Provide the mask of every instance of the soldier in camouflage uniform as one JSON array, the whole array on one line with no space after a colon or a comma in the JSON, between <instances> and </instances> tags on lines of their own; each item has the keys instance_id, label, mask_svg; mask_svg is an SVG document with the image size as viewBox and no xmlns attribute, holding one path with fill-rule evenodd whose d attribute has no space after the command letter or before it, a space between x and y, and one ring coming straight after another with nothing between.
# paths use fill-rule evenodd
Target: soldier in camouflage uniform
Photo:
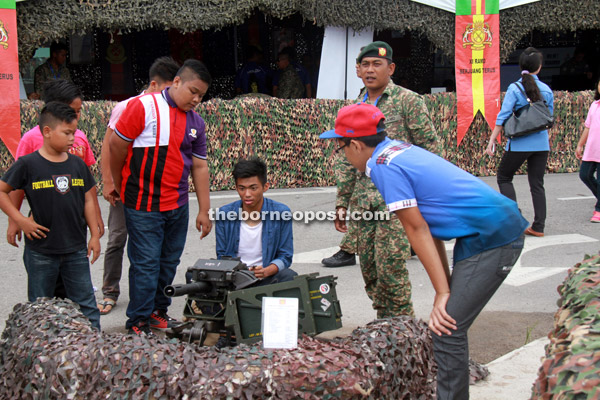
<instances>
[{"instance_id":1,"label":"soldier in camouflage uniform","mask_svg":"<svg viewBox=\"0 0 600 400\"><path fill-rule=\"evenodd\" d=\"M336 229L343 232L347 231L341 245L344 250L355 245L354 252L358 253L366 290L373 303L378 319L400 315L414 315L411 299L411 287L405 261L410 257L410 246L403 228L396 215L387 213L385 202L369 178L351 166L344 157L339 157L335 165L336 181L338 188L336 202L339 217L336 221ZM386 117L386 132L391 139L407 141L437 154L437 135L428 111L421 96L392 82L391 77L396 66L392 61L392 49L387 43L378 41L365 46L357 58L359 76L365 85L356 102L366 102L376 105ZM390 218L386 221L349 220L347 228L343 219L348 209L362 212L385 211Z\"/></svg>"},{"instance_id":2,"label":"soldier in camouflage uniform","mask_svg":"<svg viewBox=\"0 0 600 400\"><path fill-rule=\"evenodd\" d=\"M304 85L300 76L291 62L290 55L283 52L279 54L277 63L279 70L279 78L278 85L274 87L273 93L276 97L284 99L294 99L303 98L305 90Z\"/></svg>"},{"instance_id":3,"label":"soldier in camouflage uniform","mask_svg":"<svg viewBox=\"0 0 600 400\"><path fill-rule=\"evenodd\" d=\"M44 88L45 84L51 81L61 80L65 80L72 83L70 72L66 66L66 59L68 48L64 43L55 42L51 44L50 51L50 57L47 61L36 68L34 72L34 91L29 96L30 99L41 99L44 94Z\"/></svg>"}]
</instances>

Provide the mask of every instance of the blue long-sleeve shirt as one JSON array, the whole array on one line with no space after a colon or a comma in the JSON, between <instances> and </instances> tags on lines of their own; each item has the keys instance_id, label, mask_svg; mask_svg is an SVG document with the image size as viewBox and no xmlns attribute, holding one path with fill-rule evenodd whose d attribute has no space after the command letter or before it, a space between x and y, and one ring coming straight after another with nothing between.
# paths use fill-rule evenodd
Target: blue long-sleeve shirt
<instances>
[{"instance_id":1,"label":"blue long-sleeve shirt","mask_svg":"<svg viewBox=\"0 0 600 400\"><path fill-rule=\"evenodd\" d=\"M549 144L548 131L544 130L526 136L510 139L508 139L505 149L515 152L544 151L550 151ZM521 92L514 82L509 85L503 101L501 109L497 117L496 125L501 126L512 115L513 111L525 106L528 104L526 97ZM531 75L534 79L549 109L551 114L553 114L553 104L554 100L552 91L549 86L539 80L538 75ZM523 90L522 79L517 80Z\"/></svg>"},{"instance_id":2,"label":"blue long-sleeve shirt","mask_svg":"<svg viewBox=\"0 0 600 400\"><path fill-rule=\"evenodd\" d=\"M290 267L293 257L293 245L292 214L290 209L286 205L264 197L262 209L262 254L263 268L274 263L280 271ZM216 234L216 248L217 258L220 259L226 256L233 257L237 256L239 245L242 201L239 200L219 208L216 212L215 224ZM227 217L235 214L235 218Z\"/></svg>"}]
</instances>

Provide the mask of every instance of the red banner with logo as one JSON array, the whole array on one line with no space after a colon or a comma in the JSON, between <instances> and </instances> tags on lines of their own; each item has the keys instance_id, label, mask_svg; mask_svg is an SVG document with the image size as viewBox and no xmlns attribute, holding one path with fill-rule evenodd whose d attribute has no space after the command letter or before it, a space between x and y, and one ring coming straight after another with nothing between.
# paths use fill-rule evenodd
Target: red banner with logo
<instances>
[{"instance_id":1,"label":"red banner with logo","mask_svg":"<svg viewBox=\"0 0 600 400\"><path fill-rule=\"evenodd\" d=\"M455 41L455 66L457 105L457 146L461 143L476 114L481 112L489 126L493 129L500 106L500 72L499 49L499 0L456 0Z\"/></svg>"},{"instance_id":2,"label":"red banner with logo","mask_svg":"<svg viewBox=\"0 0 600 400\"><path fill-rule=\"evenodd\" d=\"M20 138L20 116L19 81L16 12L15 0L0 0L0 111L0 137L14 158Z\"/></svg>"}]
</instances>

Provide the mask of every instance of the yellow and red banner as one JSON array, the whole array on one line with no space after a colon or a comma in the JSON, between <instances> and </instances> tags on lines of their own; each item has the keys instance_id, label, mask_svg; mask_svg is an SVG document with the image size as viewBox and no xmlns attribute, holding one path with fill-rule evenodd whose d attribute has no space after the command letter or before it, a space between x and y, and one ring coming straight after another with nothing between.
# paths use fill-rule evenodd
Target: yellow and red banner
<instances>
[{"instance_id":1,"label":"yellow and red banner","mask_svg":"<svg viewBox=\"0 0 600 400\"><path fill-rule=\"evenodd\" d=\"M455 67L457 102L457 146L461 143L477 112L481 112L492 130L500 107L500 72L499 49L499 0L456 0L455 41Z\"/></svg>"},{"instance_id":2,"label":"yellow and red banner","mask_svg":"<svg viewBox=\"0 0 600 400\"><path fill-rule=\"evenodd\" d=\"M18 55L17 38L16 5L15 0L0 0L0 94L0 137L14 158L20 138L20 116L19 83Z\"/></svg>"}]
</instances>

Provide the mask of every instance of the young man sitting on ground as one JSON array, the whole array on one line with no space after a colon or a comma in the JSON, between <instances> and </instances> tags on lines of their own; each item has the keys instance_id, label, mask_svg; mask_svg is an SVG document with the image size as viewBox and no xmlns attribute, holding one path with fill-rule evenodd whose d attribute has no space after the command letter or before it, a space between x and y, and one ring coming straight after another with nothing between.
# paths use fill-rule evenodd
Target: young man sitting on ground
<instances>
[{"instance_id":1,"label":"young man sitting on ground","mask_svg":"<svg viewBox=\"0 0 600 400\"><path fill-rule=\"evenodd\" d=\"M232 170L240 200L226 205L218 209L215 220L216 234L216 252L219 259L226 257L239 257L254 273L261 281L256 285L265 285L289 281L298 274L289 268L292 262L293 254L293 239L291 213L290 208L283 204L264 197L264 192L268 191L269 185L267 181L267 168L264 162L256 158L246 160L240 160ZM236 218L228 218L235 213ZM285 213L290 217L285 219ZM279 218L274 217L278 214Z\"/></svg>"}]
</instances>

